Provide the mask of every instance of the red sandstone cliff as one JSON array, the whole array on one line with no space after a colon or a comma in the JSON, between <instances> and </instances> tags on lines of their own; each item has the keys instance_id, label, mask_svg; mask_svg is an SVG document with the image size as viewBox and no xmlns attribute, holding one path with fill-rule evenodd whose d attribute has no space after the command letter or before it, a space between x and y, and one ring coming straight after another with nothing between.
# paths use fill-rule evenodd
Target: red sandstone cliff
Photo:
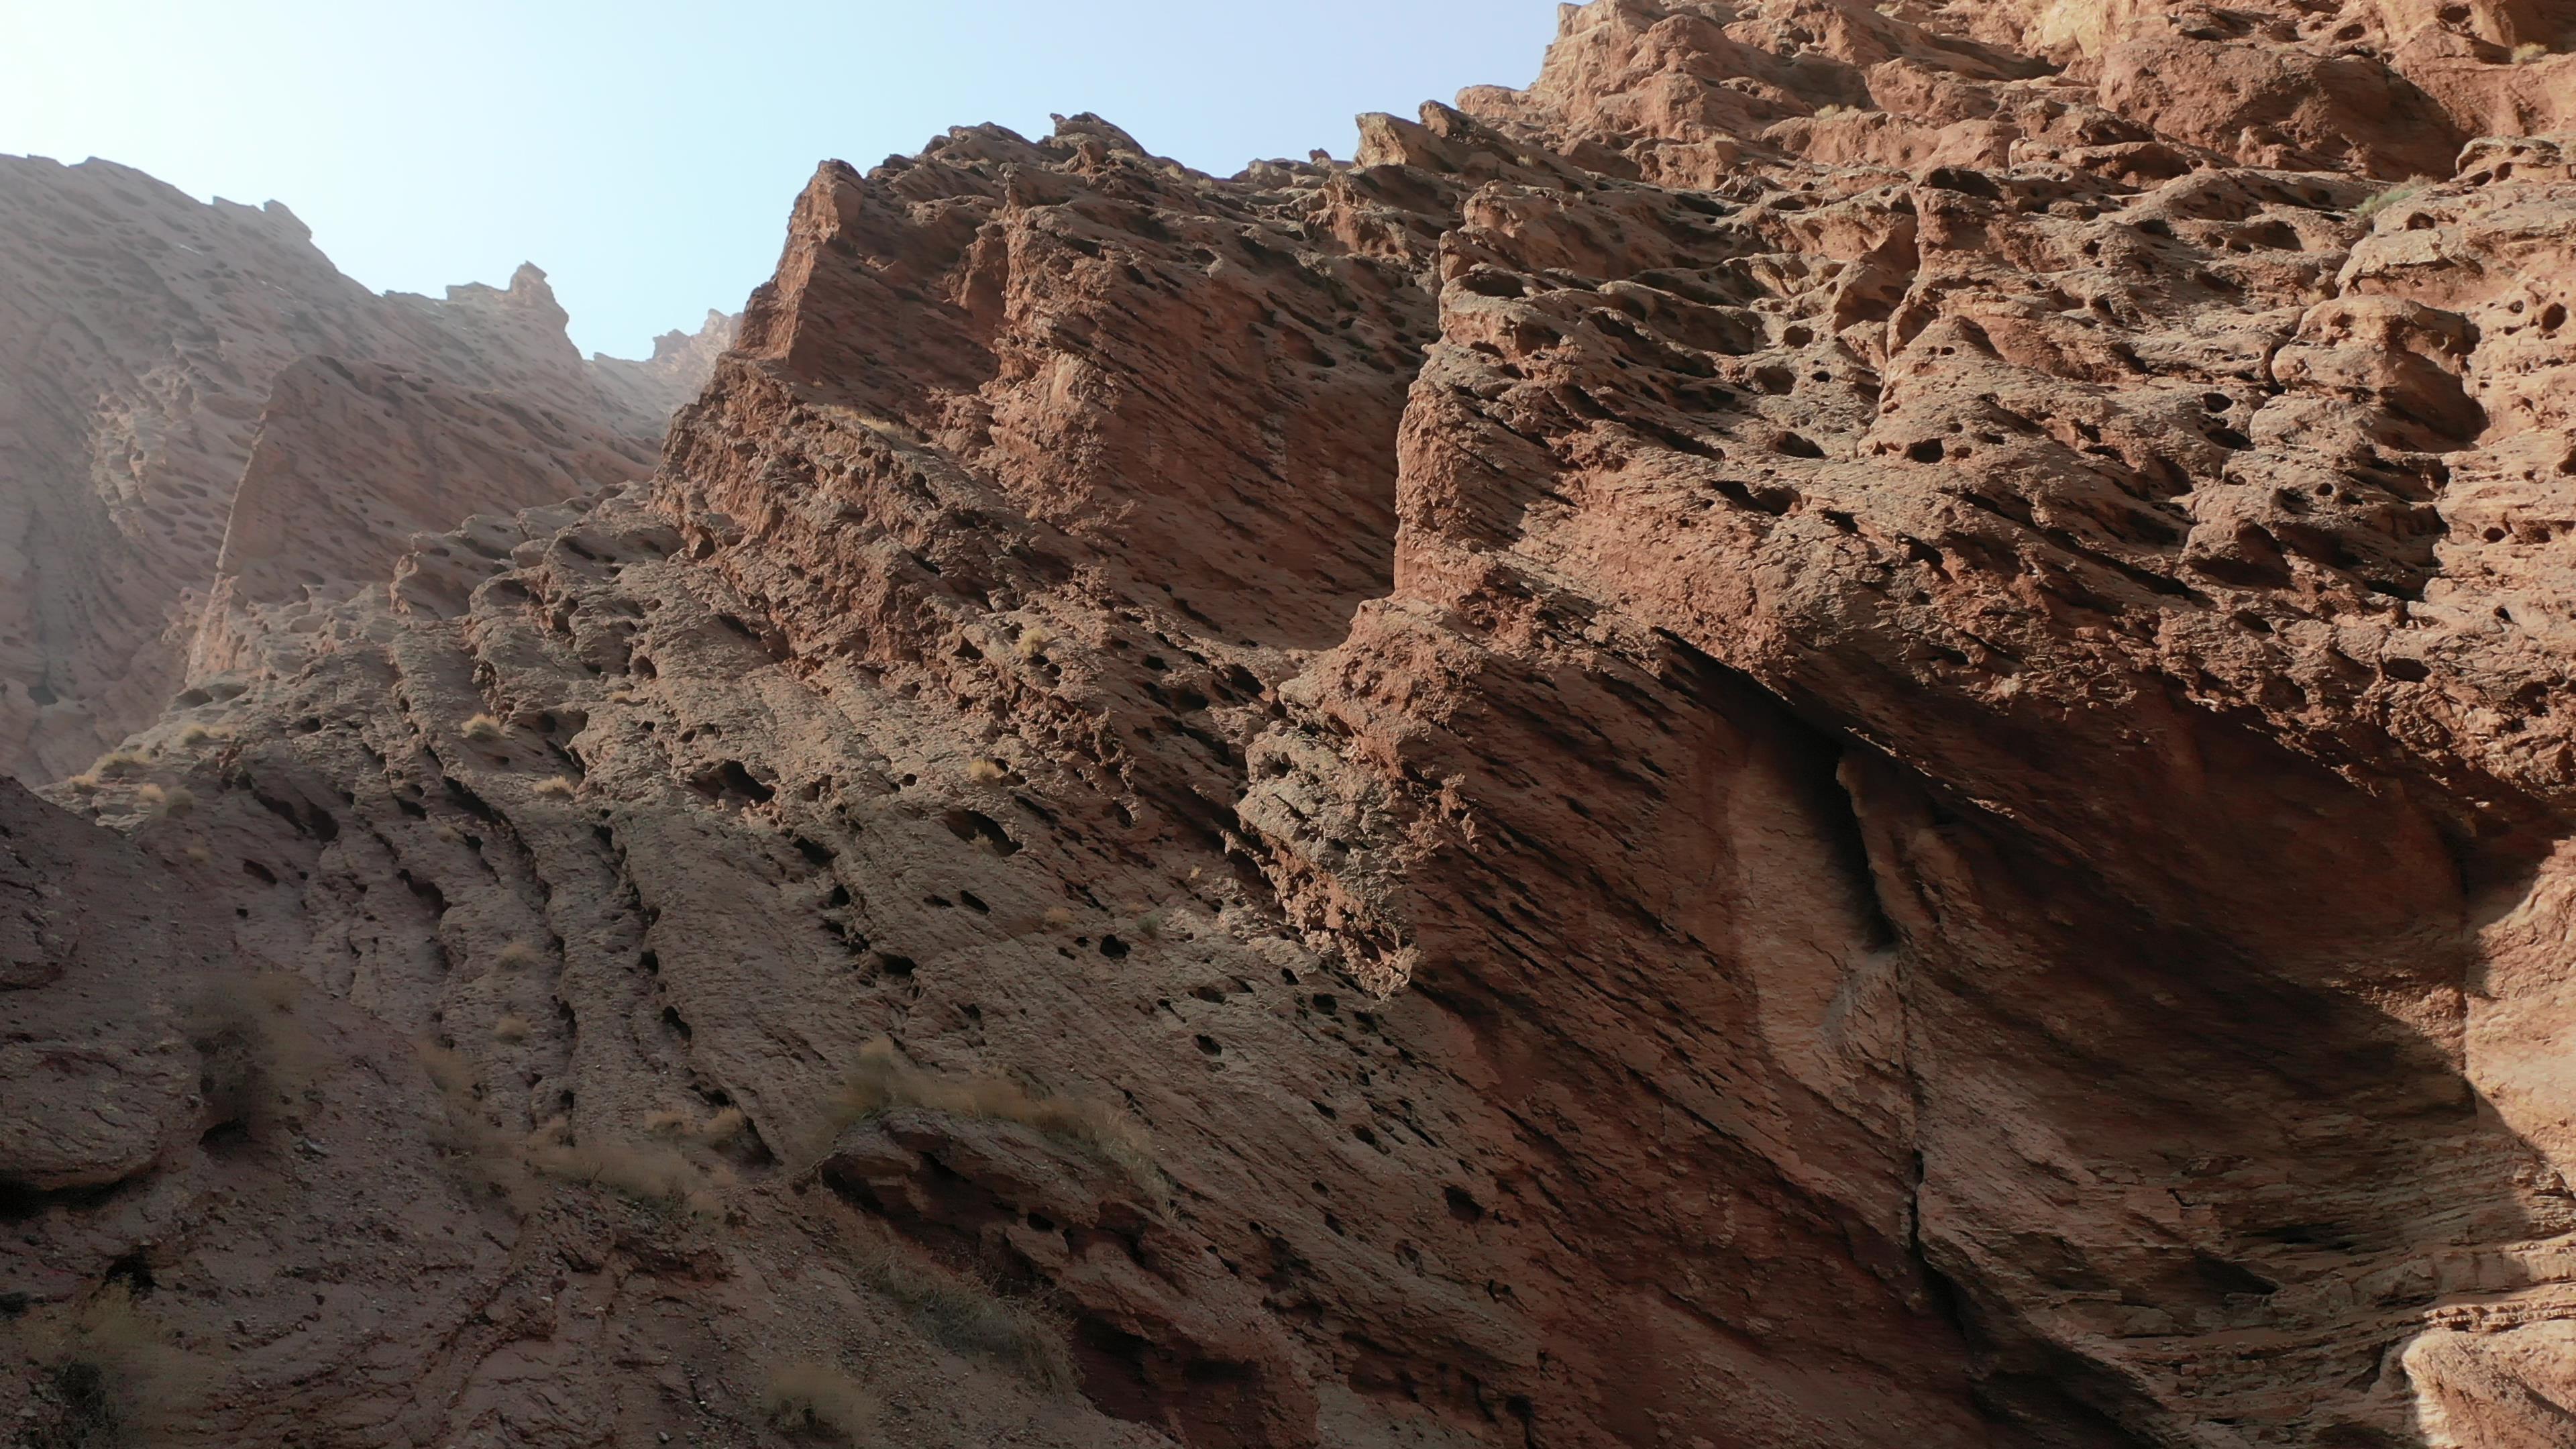
<instances>
[{"instance_id":1,"label":"red sandstone cliff","mask_svg":"<svg viewBox=\"0 0 2576 1449\"><path fill-rule=\"evenodd\" d=\"M2549 1445L2576 1423L2570 822L2567 326L2576 194L2570 16L2542 5L2264 9L1596 2L1572 8L1537 85L1363 123L1359 157L1195 176L1086 116L1041 141L970 128L866 175L829 163L795 205L783 260L645 485L416 539L383 590L321 600L60 799L128 835L130 848L2 800L31 899L90 901L62 861L90 851L206 910L189 939L236 1016L157 1036L110 895L98 948L23 991L87 991L116 1011L45 1008L103 1044L0 1056L10 1092L102 1104L7 1148L31 1375L10 1391L34 1424L69 1422L80 1313L115 1304L161 1352L122 1377L135 1420L182 1405L203 1442L753 1443L805 1428L897 1442L1246 1445ZM1023 1297L1054 1318L1064 1354L957 1323ZM186 1053L285 1066L227 1093L185 1091Z\"/></svg>"},{"instance_id":2,"label":"red sandstone cliff","mask_svg":"<svg viewBox=\"0 0 2576 1449\"><path fill-rule=\"evenodd\" d=\"M71 773L160 710L189 671L211 595L218 638L240 634L239 598L268 599L286 579L315 586L380 577L411 530L443 528L478 508L515 509L578 495L646 472L670 410L691 393L728 328L716 317L696 340L669 337L649 363L579 359L542 272L523 267L508 288L453 287L445 300L370 293L337 273L284 206L203 205L132 169L97 161L67 168L38 158L0 158L0 604L0 770L42 781ZM336 521L289 538L279 520L315 512ZM242 568L271 576L246 596L234 580Z\"/></svg>"}]
</instances>

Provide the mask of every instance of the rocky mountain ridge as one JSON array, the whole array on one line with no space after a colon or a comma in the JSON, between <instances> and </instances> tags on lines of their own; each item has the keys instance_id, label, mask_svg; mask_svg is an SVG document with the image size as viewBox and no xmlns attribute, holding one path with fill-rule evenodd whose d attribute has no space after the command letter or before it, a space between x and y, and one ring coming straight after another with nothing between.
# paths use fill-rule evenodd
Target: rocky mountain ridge
<instances>
[{"instance_id":1,"label":"rocky mountain ridge","mask_svg":"<svg viewBox=\"0 0 2576 1449\"><path fill-rule=\"evenodd\" d=\"M0 163L0 535L10 541L0 564L0 770L37 782L69 775L158 712L186 678L211 672L246 622L243 607L380 579L411 532L442 530L472 511L551 503L646 474L670 412L694 393L731 323L713 315L698 338L665 337L650 361L582 360L564 335L566 317L537 268L524 266L507 287L454 286L444 299L371 293L338 273L287 208L200 203L130 167L9 156ZM326 513L331 525L297 535L286 520Z\"/></svg>"},{"instance_id":2,"label":"rocky mountain ridge","mask_svg":"<svg viewBox=\"0 0 2576 1449\"><path fill-rule=\"evenodd\" d=\"M1087 115L1038 140L971 127L867 174L830 162L796 202L781 263L644 482L416 539L381 589L315 599L57 800L126 838L0 797L27 927L1 1084L65 1106L3 1139L27 1424L158 1423L207 1442L552 1444L850 1442L1255 1445L2546 1445L2576 1422L2570 828L2567 314L2576 184L2570 17L2545 5L2053 6L1599 0L1569 7L1537 84L1362 121L1359 154L1197 176ZM89 878L164 882L186 951L149 943Z\"/></svg>"}]
</instances>

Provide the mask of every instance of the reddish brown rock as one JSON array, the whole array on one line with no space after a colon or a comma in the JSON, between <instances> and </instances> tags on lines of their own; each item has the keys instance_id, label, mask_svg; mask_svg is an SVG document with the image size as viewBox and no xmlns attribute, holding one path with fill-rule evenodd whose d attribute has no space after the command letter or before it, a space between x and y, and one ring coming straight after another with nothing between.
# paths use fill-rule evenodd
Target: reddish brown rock
<instances>
[{"instance_id":1,"label":"reddish brown rock","mask_svg":"<svg viewBox=\"0 0 2576 1449\"><path fill-rule=\"evenodd\" d=\"M203 682L108 779L55 793L127 833L214 908L223 950L304 980L354 1075L370 1033L433 1040L435 1072L370 1058L384 1121L447 1123L447 1154L399 1138L400 1178L323 1200L317 1221L428 1202L584 1311L472 1317L472 1272L431 1283L393 1327L353 1306L315 1315L293 1352L374 1372L302 1388L299 1408L427 1441L591 1442L670 1423L747 1443L767 1433L748 1370L792 1346L971 1443L1021 1414L1046 1441L1260 1445L2503 1445L2565 1438L2576 1112L2563 1050L2571 1014L2566 494L2573 138L2493 123L2497 95L2563 97L2541 9L2203 14L2195 9L1598 3L1572 8L1537 85L1362 123L1359 156L1197 177L1087 116L1038 141L979 127L867 174L827 163L795 205L783 260L647 483L413 538L389 585L261 610L229 679ZM921 1303L850 1257L875 1237L1055 1304L1072 1391L924 1389ZM95 1152L156 1193L153 1309L192 1350L228 1345L219 1200L182 1194L195 1148ZM47 1200L45 1314L85 1302L148 1234L107 1203ZM400 1252L268 1241L282 1275L389 1280ZM658 1145L676 1188L635 1210L602 1165ZM225 1425L263 1424L257 1354L215 1369ZM843 1084L864 1071L909 1086L853 1119Z\"/></svg>"},{"instance_id":2,"label":"reddish brown rock","mask_svg":"<svg viewBox=\"0 0 2576 1449\"><path fill-rule=\"evenodd\" d=\"M695 389L721 325L642 364L583 363L563 333L565 318L538 270L524 266L507 288L452 287L446 299L370 294L335 270L284 206L202 205L141 173L101 161L66 168L40 158L0 158L0 532L0 770L40 781L71 773L159 710L181 683L209 595L236 598L231 569L265 567L319 582L377 577L410 528L443 528L474 509L528 506L527 474L556 472L596 484L645 472L671 407ZM422 419L390 420L383 409L316 409L315 385L333 370L395 369L431 391L500 398L425 455ZM234 501L258 439L266 431L295 436L293 469L330 486L338 523L264 565L252 555L280 539L274 509L316 503L275 498L277 463L265 464L241 538L232 539ZM393 504L395 532L351 535L359 509L408 494L428 505L420 518ZM478 448L513 452L517 462L425 472L420 465L443 452L450 464ZM216 633L239 632L230 603L218 603Z\"/></svg>"}]
</instances>

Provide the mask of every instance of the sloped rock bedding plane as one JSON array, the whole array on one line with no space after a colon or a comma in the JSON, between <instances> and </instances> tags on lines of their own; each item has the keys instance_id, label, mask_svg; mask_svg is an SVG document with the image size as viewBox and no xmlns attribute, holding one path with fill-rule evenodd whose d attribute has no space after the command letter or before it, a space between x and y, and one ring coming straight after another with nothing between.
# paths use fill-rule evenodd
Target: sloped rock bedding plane
<instances>
[{"instance_id":1,"label":"sloped rock bedding plane","mask_svg":"<svg viewBox=\"0 0 2576 1449\"><path fill-rule=\"evenodd\" d=\"M1537 82L1361 122L1358 154L1198 175L1086 115L1041 140L969 127L867 173L827 162L795 203L782 256L650 472L577 502L477 513L437 475L535 466L505 397L416 394L368 367L288 369L235 505L230 614L163 715L81 777L0 797L0 1334L17 1349L0 1416L26 1444L609 1445L1762 1446L2540 1446L2576 1443L2576 569L2576 12L2541 0L2252 4L1603 0L1568 6ZM420 426L441 464L325 509L310 459L345 432ZM364 588L294 588L305 552L383 562Z\"/></svg>"},{"instance_id":2,"label":"sloped rock bedding plane","mask_svg":"<svg viewBox=\"0 0 2576 1449\"><path fill-rule=\"evenodd\" d=\"M669 413L694 394L731 329L717 314L697 338L670 334L647 361L579 357L542 271L523 266L507 287L453 286L444 300L370 292L338 272L284 205L203 204L132 168L97 160L66 167L44 158L0 157L0 771L34 783L70 775L157 714L184 683L221 671L243 649L252 605L338 597L384 577L411 532L443 532L469 513L554 503L646 475Z\"/></svg>"}]
</instances>

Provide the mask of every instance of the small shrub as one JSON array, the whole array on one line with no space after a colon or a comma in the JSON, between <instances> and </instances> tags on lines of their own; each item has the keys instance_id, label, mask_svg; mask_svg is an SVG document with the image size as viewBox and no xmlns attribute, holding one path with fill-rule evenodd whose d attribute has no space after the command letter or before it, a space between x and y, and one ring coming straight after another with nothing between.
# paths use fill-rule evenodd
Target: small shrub
<instances>
[{"instance_id":1,"label":"small shrub","mask_svg":"<svg viewBox=\"0 0 2576 1449\"><path fill-rule=\"evenodd\" d=\"M87 795L95 792L102 782L98 774L94 772L83 772L67 777L63 782L64 786L76 793Z\"/></svg>"},{"instance_id":2,"label":"small shrub","mask_svg":"<svg viewBox=\"0 0 2576 1449\"><path fill-rule=\"evenodd\" d=\"M116 751L102 757L94 764L92 772L99 778L110 779L126 778L142 772L148 765L147 759L141 754L130 751Z\"/></svg>"},{"instance_id":3,"label":"small shrub","mask_svg":"<svg viewBox=\"0 0 2576 1449\"><path fill-rule=\"evenodd\" d=\"M534 968L544 960L543 955L534 945L522 940L514 940L505 944L497 953L496 960L502 968L510 970L522 970Z\"/></svg>"},{"instance_id":4,"label":"small shrub","mask_svg":"<svg viewBox=\"0 0 2576 1449\"><path fill-rule=\"evenodd\" d=\"M864 1283L899 1304L931 1338L957 1353L984 1357L1016 1370L1040 1388L1052 1392L1070 1391L1077 1379L1061 1322L1039 1306L1003 1295L992 1284L912 1255L880 1238L853 1254L853 1263Z\"/></svg>"},{"instance_id":5,"label":"small shrub","mask_svg":"<svg viewBox=\"0 0 2576 1449\"><path fill-rule=\"evenodd\" d=\"M2361 202L2352 213L2353 220L2367 223L2386 210L2407 201L2424 192L2431 183L2423 179L2417 179L2388 187Z\"/></svg>"},{"instance_id":6,"label":"small shrub","mask_svg":"<svg viewBox=\"0 0 2576 1449\"><path fill-rule=\"evenodd\" d=\"M1016 654L1023 662L1034 663L1043 658L1046 649L1057 640L1058 636L1042 625L1033 624L1024 628L1018 636L1015 647Z\"/></svg>"},{"instance_id":7,"label":"small shrub","mask_svg":"<svg viewBox=\"0 0 2576 1449\"><path fill-rule=\"evenodd\" d=\"M827 1436L855 1446L874 1430L877 1411L873 1398L850 1376L834 1366L806 1361L772 1369L762 1394L761 1407L771 1424L786 1433Z\"/></svg>"},{"instance_id":8,"label":"small shrub","mask_svg":"<svg viewBox=\"0 0 2576 1449\"><path fill-rule=\"evenodd\" d=\"M497 1040L507 1043L521 1042L527 1039L531 1031L530 1023L522 1016L513 1013L504 1015L495 1021L492 1030L493 1035Z\"/></svg>"},{"instance_id":9,"label":"small shrub","mask_svg":"<svg viewBox=\"0 0 2576 1449\"><path fill-rule=\"evenodd\" d=\"M195 808L196 798L193 792L184 786L161 787L148 785L137 793L161 815L168 817L184 817Z\"/></svg>"},{"instance_id":10,"label":"small shrub","mask_svg":"<svg viewBox=\"0 0 2576 1449\"><path fill-rule=\"evenodd\" d=\"M1161 1177L1141 1131L1115 1110L1089 1100L1035 1095L1014 1082L992 1077L941 1078L905 1062L889 1039L880 1037L867 1044L826 1115L833 1131L885 1111L907 1106L956 1116L1016 1121L1080 1150L1127 1175L1139 1187L1153 1188Z\"/></svg>"},{"instance_id":11,"label":"small shrub","mask_svg":"<svg viewBox=\"0 0 2576 1449\"><path fill-rule=\"evenodd\" d=\"M504 724L496 717L487 713L478 713L468 718L460 727L460 735L466 740L478 742L491 742L500 740L504 733Z\"/></svg>"},{"instance_id":12,"label":"small shrub","mask_svg":"<svg viewBox=\"0 0 2576 1449\"><path fill-rule=\"evenodd\" d=\"M184 854L189 861L196 864L207 864L213 859L213 852L204 844L192 844L186 848Z\"/></svg>"},{"instance_id":13,"label":"small shrub","mask_svg":"<svg viewBox=\"0 0 2576 1449\"><path fill-rule=\"evenodd\" d=\"M1835 119L1856 113L1855 108L1841 104L1829 104L1815 110L1812 114L1814 119L1821 120Z\"/></svg>"},{"instance_id":14,"label":"small shrub","mask_svg":"<svg viewBox=\"0 0 2576 1449\"><path fill-rule=\"evenodd\" d=\"M556 799L571 799L575 793L576 785L568 776L558 775L539 782L534 788L534 792L541 797Z\"/></svg>"},{"instance_id":15,"label":"small shrub","mask_svg":"<svg viewBox=\"0 0 2576 1449\"><path fill-rule=\"evenodd\" d=\"M1008 778L1008 770L1000 761L988 758L977 758L970 763L967 774L972 782L987 785L997 784Z\"/></svg>"},{"instance_id":16,"label":"small shrub","mask_svg":"<svg viewBox=\"0 0 2576 1449\"><path fill-rule=\"evenodd\" d=\"M227 732L207 727L201 723L191 722L182 728L177 737L177 743L183 747L195 748L230 738Z\"/></svg>"},{"instance_id":17,"label":"small shrub","mask_svg":"<svg viewBox=\"0 0 2576 1449\"><path fill-rule=\"evenodd\" d=\"M2512 62L2517 65L2532 64L2546 57L2551 53L2545 44L2534 41L2521 43L2515 47L2511 53Z\"/></svg>"}]
</instances>

